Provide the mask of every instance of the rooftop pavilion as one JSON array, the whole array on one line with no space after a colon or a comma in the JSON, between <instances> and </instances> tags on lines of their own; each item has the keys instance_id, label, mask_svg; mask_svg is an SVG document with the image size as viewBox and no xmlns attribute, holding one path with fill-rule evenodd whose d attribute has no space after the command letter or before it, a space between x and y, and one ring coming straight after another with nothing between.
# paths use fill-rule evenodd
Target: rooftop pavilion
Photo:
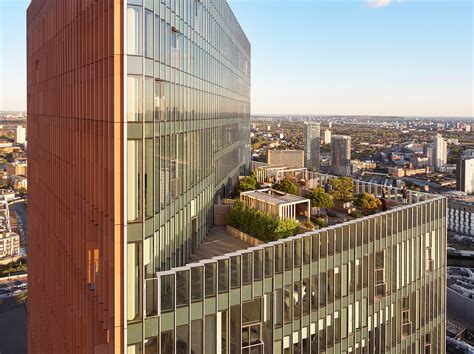
<instances>
[{"instance_id":1,"label":"rooftop pavilion","mask_svg":"<svg viewBox=\"0 0 474 354\"><path fill-rule=\"evenodd\" d=\"M310 220L310 200L299 196L282 192L274 189L268 188L269 189L264 189L246 192L242 192L240 195L240 200L249 207L277 216L282 219L286 219L291 218L299 220L308 221Z\"/></svg>"}]
</instances>

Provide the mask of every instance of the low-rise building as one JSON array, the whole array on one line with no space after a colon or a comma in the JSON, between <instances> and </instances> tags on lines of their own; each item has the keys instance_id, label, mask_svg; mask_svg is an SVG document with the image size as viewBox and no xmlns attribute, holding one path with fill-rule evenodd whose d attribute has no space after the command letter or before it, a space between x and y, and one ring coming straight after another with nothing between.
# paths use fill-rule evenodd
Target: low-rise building
<instances>
[{"instance_id":1,"label":"low-rise building","mask_svg":"<svg viewBox=\"0 0 474 354\"><path fill-rule=\"evenodd\" d=\"M16 256L20 253L20 238L18 234L11 232L0 232L0 258Z\"/></svg>"},{"instance_id":2,"label":"low-rise building","mask_svg":"<svg viewBox=\"0 0 474 354\"><path fill-rule=\"evenodd\" d=\"M10 177L10 184L12 188L16 191L17 191L22 188L27 189L27 178L24 176L15 175Z\"/></svg>"},{"instance_id":3,"label":"low-rise building","mask_svg":"<svg viewBox=\"0 0 474 354\"><path fill-rule=\"evenodd\" d=\"M396 167L392 167L394 168L389 168L389 172L390 176L395 177L403 177L407 176L407 177L424 174L430 173L432 172L432 168L428 167L422 168L410 168Z\"/></svg>"},{"instance_id":4,"label":"low-rise building","mask_svg":"<svg viewBox=\"0 0 474 354\"><path fill-rule=\"evenodd\" d=\"M21 162L15 161L15 162L7 164L6 167L6 171L8 174L9 175L19 175L26 176L27 174L27 166L26 162Z\"/></svg>"},{"instance_id":5,"label":"low-rise building","mask_svg":"<svg viewBox=\"0 0 474 354\"><path fill-rule=\"evenodd\" d=\"M297 168L304 168L304 151L300 150L268 150L267 161L269 165L282 165L291 166Z\"/></svg>"}]
</instances>

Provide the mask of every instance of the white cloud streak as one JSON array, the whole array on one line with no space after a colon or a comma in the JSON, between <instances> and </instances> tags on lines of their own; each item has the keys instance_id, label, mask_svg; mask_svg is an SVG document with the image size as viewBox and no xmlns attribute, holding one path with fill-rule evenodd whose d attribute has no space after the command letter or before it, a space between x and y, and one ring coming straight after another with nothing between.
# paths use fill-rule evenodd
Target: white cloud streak
<instances>
[{"instance_id":1,"label":"white cloud streak","mask_svg":"<svg viewBox=\"0 0 474 354\"><path fill-rule=\"evenodd\" d=\"M367 3L369 7L374 8L378 8L390 6L393 2L392 0L367 0Z\"/></svg>"}]
</instances>

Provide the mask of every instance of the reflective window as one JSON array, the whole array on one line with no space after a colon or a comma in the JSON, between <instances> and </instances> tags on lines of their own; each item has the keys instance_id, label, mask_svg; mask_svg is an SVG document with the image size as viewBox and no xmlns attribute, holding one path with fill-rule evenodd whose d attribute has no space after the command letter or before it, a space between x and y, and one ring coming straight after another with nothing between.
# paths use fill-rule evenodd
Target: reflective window
<instances>
[{"instance_id":1,"label":"reflective window","mask_svg":"<svg viewBox=\"0 0 474 354\"><path fill-rule=\"evenodd\" d=\"M147 77L145 79L145 120L149 122L152 122L154 118L155 102L155 89L154 85L155 81L153 78Z\"/></svg>"},{"instance_id":2,"label":"reflective window","mask_svg":"<svg viewBox=\"0 0 474 354\"><path fill-rule=\"evenodd\" d=\"M150 279L146 281L146 316L148 317L157 316L158 314L157 308L158 292L158 280L156 279Z\"/></svg>"},{"instance_id":3,"label":"reflective window","mask_svg":"<svg viewBox=\"0 0 474 354\"><path fill-rule=\"evenodd\" d=\"M158 346L158 339L156 338L149 338L145 340L145 354L157 354L159 349Z\"/></svg>"},{"instance_id":4,"label":"reflective window","mask_svg":"<svg viewBox=\"0 0 474 354\"><path fill-rule=\"evenodd\" d=\"M182 271L176 273L176 280L177 284L176 289L176 303L177 307L181 306L185 306L189 304L189 271Z\"/></svg>"},{"instance_id":5,"label":"reflective window","mask_svg":"<svg viewBox=\"0 0 474 354\"><path fill-rule=\"evenodd\" d=\"M216 354L217 352L217 332L216 315L212 314L214 315L207 315L205 318L205 353L208 354Z\"/></svg>"},{"instance_id":6,"label":"reflective window","mask_svg":"<svg viewBox=\"0 0 474 354\"><path fill-rule=\"evenodd\" d=\"M145 57L152 58L154 53L153 48L153 37L154 27L153 29L154 16L153 12L149 10L145 10Z\"/></svg>"},{"instance_id":7,"label":"reflective window","mask_svg":"<svg viewBox=\"0 0 474 354\"><path fill-rule=\"evenodd\" d=\"M236 288L240 287L240 257L231 257L231 288Z\"/></svg>"},{"instance_id":8,"label":"reflective window","mask_svg":"<svg viewBox=\"0 0 474 354\"><path fill-rule=\"evenodd\" d=\"M127 11L127 22L128 26L127 33L127 37L128 55L142 55L142 8L137 6L128 6Z\"/></svg>"},{"instance_id":9,"label":"reflective window","mask_svg":"<svg viewBox=\"0 0 474 354\"><path fill-rule=\"evenodd\" d=\"M175 288L174 283L174 274L169 275L161 276L161 311L166 312L174 310L174 292Z\"/></svg>"},{"instance_id":10,"label":"reflective window","mask_svg":"<svg viewBox=\"0 0 474 354\"><path fill-rule=\"evenodd\" d=\"M275 247L275 273L282 273L283 269L283 245L280 244Z\"/></svg>"},{"instance_id":11,"label":"reflective window","mask_svg":"<svg viewBox=\"0 0 474 354\"><path fill-rule=\"evenodd\" d=\"M186 325L177 326L176 329L176 349L178 354L183 353L188 353L189 343L189 327L186 323Z\"/></svg>"},{"instance_id":12,"label":"reflective window","mask_svg":"<svg viewBox=\"0 0 474 354\"><path fill-rule=\"evenodd\" d=\"M318 275L313 275L311 279L311 309L312 311L316 311L318 308L318 286L319 282Z\"/></svg>"},{"instance_id":13,"label":"reflective window","mask_svg":"<svg viewBox=\"0 0 474 354\"><path fill-rule=\"evenodd\" d=\"M145 139L145 166L144 173L145 182L144 180L145 192L145 196L144 200L145 204L145 217L149 218L154 216L154 169L154 144L153 139Z\"/></svg>"},{"instance_id":14,"label":"reflective window","mask_svg":"<svg viewBox=\"0 0 474 354\"><path fill-rule=\"evenodd\" d=\"M193 320L191 324L191 353L198 354L203 354L203 329L202 320L198 319L200 320Z\"/></svg>"},{"instance_id":15,"label":"reflective window","mask_svg":"<svg viewBox=\"0 0 474 354\"><path fill-rule=\"evenodd\" d=\"M127 89L128 87L127 96L127 122L135 122L142 121L143 109L143 105L142 98L143 100L142 80L142 76L137 76L129 75L127 81Z\"/></svg>"},{"instance_id":16,"label":"reflective window","mask_svg":"<svg viewBox=\"0 0 474 354\"><path fill-rule=\"evenodd\" d=\"M263 258L262 260L263 254L263 250L259 250L254 252L254 280L260 280L262 279L263 265Z\"/></svg>"},{"instance_id":17,"label":"reflective window","mask_svg":"<svg viewBox=\"0 0 474 354\"><path fill-rule=\"evenodd\" d=\"M161 337L161 353L174 354L174 332L172 331L168 331L166 332L162 332Z\"/></svg>"},{"instance_id":18,"label":"reflective window","mask_svg":"<svg viewBox=\"0 0 474 354\"><path fill-rule=\"evenodd\" d=\"M194 302L201 301L203 297L203 271L202 267L195 267L191 269L191 301Z\"/></svg>"},{"instance_id":19,"label":"reflective window","mask_svg":"<svg viewBox=\"0 0 474 354\"><path fill-rule=\"evenodd\" d=\"M140 316L141 291L140 290L141 286L140 285L141 274L140 267L140 243L129 243L127 247L127 305L128 309L127 316L128 321L132 321L138 319Z\"/></svg>"},{"instance_id":20,"label":"reflective window","mask_svg":"<svg viewBox=\"0 0 474 354\"><path fill-rule=\"evenodd\" d=\"M265 249L265 277L269 277L273 276L273 247L269 247Z\"/></svg>"},{"instance_id":21,"label":"reflective window","mask_svg":"<svg viewBox=\"0 0 474 354\"><path fill-rule=\"evenodd\" d=\"M154 251L153 253L154 247L153 243L154 237L152 236L145 239L144 244L144 258L145 278L148 278L147 279L155 277L155 269L153 261L154 259Z\"/></svg>"},{"instance_id":22,"label":"reflective window","mask_svg":"<svg viewBox=\"0 0 474 354\"><path fill-rule=\"evenodd\" d=\"M139 221L142 217L141 210L142 212L141 198L142 194L141 190L142 182L142 140L129 140L127 143L127 192L128 190L127 199L128 221L130 222Z\"/></svg>"},{"instance_id":23,"label":"reflective window","mask_svg":"<svg viewBox=\"0 0 474 354\"><path fill-rule=\"evenodd\" d=\"M252 281L252 267L253 269L252 260L252 253L246 253L242 255L242 284L245 285L250 284Z\"/></svg>"},{"instance_id":24,"label":"reflective window","mask_svg":"<svg viewBox=\"0 0 474 354\"><path fill-rule=\"evenodd\" d=\"M212 297L216 295L216 291L217 275L216 268L217 264L215 263L211 263L213 264L206 264L205 267L205 296L208 297Z\"/></svg>"},{"instance_id":25,"label":"reflective window","mask_svg":"<svg viewBox=\"0 0 474 354\"><path fill-rule=\"evenodd\" d=\"M283 294L282 289L275 289L275 312L274 310L275 318L275 327L281 327L283 322Z\"/></svg>"},{"instance_id":26,"label":"reflective window","mask_svg":"<svg viewBox=\"0 0 474 354\"><path fill-rule=\"evenodd\" d=\"M229 272L228 266L228 262L230 262L226 259L227 260L219 260L218 263L218 288L219 293L226 292L229 290L229 279L228 270Z\"/></svg>"}]
</instances>

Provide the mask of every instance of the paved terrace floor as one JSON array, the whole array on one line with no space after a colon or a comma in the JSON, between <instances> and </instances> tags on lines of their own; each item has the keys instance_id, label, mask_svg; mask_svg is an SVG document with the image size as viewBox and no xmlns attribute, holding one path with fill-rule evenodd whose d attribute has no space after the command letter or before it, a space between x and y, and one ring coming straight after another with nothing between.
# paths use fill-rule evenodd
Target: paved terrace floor
<instances>
[{"instance_id":1,"label":"paved terrace floor","mask_svg":"<svg viewBox=\"0 0 474 354\"><path fill-rule=\"evenodd\" d=\"M202 260L234 252L251 247L251 245L228 234L225 227L216 227L211 228L203 242L193 254L190 260L190 263L198 262Z\"/></svg>"},{"instance_id":2,"label":"paved terrace floor","mask_svg":"<svg viewBox=\"0 0 474 354\"><path fill-rule=\"evenodd\" d=\"M210 229L206 237L203 242L193 254L189 262L187 263L194 263L217 256L221 256L230 253L249 248L251 245L228 234L225 226L215 226ZM337 212L337 217L329 217L329 225L333 225L343 223L343 222L353 220L354 218L342 212ZM389 200L387 203L388 210L393 209L403 204L394 200Z\"/></svg>"}]
</instances>

